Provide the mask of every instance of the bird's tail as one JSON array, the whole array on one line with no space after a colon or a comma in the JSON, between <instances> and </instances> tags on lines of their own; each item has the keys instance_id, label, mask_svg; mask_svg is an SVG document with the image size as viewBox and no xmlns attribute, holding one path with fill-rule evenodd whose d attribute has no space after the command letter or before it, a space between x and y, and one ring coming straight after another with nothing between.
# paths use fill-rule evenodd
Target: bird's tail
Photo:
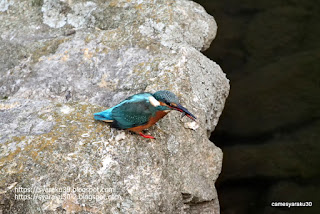
<instances>
[{"instance_id":1,"label":"bird's tail","mask_svg":"<svg viewBox=\"0 0 320 214\"><path fill-rule=\"evenodd\" d=\"M113 120L111 112L111 109L107 109L107 110L101 112L95 113L94 114L94 118L95 120L99 120L108 122L112 122Z\"/></svg>"}]
</instances>

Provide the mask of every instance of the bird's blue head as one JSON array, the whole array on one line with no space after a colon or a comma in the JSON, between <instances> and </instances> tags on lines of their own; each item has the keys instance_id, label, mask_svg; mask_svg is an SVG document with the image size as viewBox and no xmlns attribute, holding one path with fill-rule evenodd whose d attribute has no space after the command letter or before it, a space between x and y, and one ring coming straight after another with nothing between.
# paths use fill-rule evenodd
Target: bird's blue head
<instances>
[{"instance_id":1,"label":"bird's blue head","mask_svg":"<svg viewBox=\"0 0 320 214\"><path fill-rule=\"evenodd\" d=\"M154 93L153 96L157 101L159 101L162 108L165 108L165 110L176 110L181 112L185 114L182 116L187 116L193 120L196 120L196 117L193 115L185 108L179 103L179 100L177 96L173 93L169 91L165 90L161 90Z\"/></svg>"}]
</instances>

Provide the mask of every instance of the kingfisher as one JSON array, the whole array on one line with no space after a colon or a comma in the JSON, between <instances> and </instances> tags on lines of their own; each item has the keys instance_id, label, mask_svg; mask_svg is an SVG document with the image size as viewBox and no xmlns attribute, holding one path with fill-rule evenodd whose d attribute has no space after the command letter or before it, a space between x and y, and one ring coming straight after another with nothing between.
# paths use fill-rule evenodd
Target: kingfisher
<instances>
[{"instance_id":1,"label":"kingfisher","mask_svg":"<svg viewBox=\"0 0 320 214\"><path fill-rule=\"evenodd\" d=\"M184 107L180 104L178 99L176 95L169 91L165 90L161 90L152 94L147 92L133 95L124 100L115 106L104 111L96 113L94 113L94 119L97 120L106 122L111 123L111 127L118 129L127 130L134 132L140 135L145 138L156 139L150 135L146 135L142 133L143 130L149 128L162 118L172 110L175 110L183 113L182 117L186 116L195 121L196 117L192 114Z\"/></svg>"}]
</instances>

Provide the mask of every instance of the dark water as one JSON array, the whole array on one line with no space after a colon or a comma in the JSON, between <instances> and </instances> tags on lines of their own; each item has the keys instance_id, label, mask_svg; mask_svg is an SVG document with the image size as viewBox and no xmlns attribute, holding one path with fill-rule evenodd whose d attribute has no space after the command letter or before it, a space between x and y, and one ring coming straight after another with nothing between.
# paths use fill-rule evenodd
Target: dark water
<instances>
[{"instance_id":1,"label":"dark water","mask_svg":"<svg viewBox=\"0 0 320 214\"><path fill-rule=\"evenodd\" d=\"M293 0L254 1L218 0L209 1L199 0L197 2L204 6L208 13L214 16L218 25L218 33L210 48L203 53L219 64L230 79L231 89L224 112L215 131L211 136L211 140L224 151L224 160L222 172L218 180L217 185L222 214L291 214L295 213L308 214L316 214L320 213L320 71L320 0L303 1ZM272 202L312 202L312 207L277 207L271 206Z\"/></svg>"}]
</instances>

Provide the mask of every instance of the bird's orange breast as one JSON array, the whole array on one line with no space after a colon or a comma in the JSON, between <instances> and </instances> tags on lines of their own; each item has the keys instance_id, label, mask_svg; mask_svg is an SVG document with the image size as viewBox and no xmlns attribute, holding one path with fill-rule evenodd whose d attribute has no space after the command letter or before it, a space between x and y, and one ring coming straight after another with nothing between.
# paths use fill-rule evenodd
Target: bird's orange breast
<instances>
[{"instance_id":1,"label":"bird's orange breast","mask_svg":"<svg viewBox=\"0 0 320 214\"><path fill-rule=\"evenodd\" d=\"M168 114L168 112L162 111L157 111L155 115L155 116L150 118L147 124L144 125L131 128L128 129L128 130L138 133L145 129L146 129L152 126L153 125L167 114Z\"/></svg>"}]
</instances>

